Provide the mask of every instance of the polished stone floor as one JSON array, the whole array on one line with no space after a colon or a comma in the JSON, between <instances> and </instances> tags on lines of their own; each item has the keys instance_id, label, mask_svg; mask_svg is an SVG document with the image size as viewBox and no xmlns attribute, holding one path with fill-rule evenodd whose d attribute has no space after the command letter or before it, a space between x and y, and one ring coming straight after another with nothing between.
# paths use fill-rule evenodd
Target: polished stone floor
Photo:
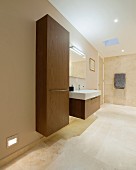
<instances>
[{"instance_id":1,"label":"polished stone floor","mask_svg":"<svg viewBox=\"0 0 136 170\"><path fill-rule=\"evenodd\" d=\"M51 137L20 157L3 168L2 170L136 170L136 108L134 107L114 105L108 104L104 104L101 109L84 121L79 119L71 118L70 125L69 125L58 132Z\"/></svg>"}]
</instances>

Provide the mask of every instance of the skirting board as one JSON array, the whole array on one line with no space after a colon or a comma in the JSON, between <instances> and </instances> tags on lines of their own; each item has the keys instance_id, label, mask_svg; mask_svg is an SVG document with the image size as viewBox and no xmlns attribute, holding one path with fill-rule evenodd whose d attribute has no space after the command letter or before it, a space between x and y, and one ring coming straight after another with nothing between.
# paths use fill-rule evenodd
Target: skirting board
<instances>
[{"instance_id":1,"label":"skirting board","mask_svg":"<svg viewBox=\"0 0 136 170\"><path fill-rule=\"evenodd\" d=\"M41 138L26 146L21 149L20 149L6 157L0 160L0 167L1 167L7 164L12 161L16 158L20 156L31 149L35 146L39 144L41 142L45 141L47 138L43 136L42 138L41 136Z\"/></svg>"}]
</instances>

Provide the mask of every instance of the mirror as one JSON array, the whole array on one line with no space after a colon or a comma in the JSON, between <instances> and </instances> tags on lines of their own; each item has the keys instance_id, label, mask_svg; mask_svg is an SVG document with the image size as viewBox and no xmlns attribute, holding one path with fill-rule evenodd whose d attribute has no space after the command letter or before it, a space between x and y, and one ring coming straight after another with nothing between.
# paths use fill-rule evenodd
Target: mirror
<instances>
[{"instance_id":1,"label":"mirror","mask_svg":"<svg viewBox=\"0 0 136 170\"><path fill-rule=\"evenodd\" d=\"M70 60L69 67L70 65L69 71L69 75L72 77L82 78L86 78L86 59L85 57L78 54L71 50L70 51Z\"/></svg>"}]
</instances>

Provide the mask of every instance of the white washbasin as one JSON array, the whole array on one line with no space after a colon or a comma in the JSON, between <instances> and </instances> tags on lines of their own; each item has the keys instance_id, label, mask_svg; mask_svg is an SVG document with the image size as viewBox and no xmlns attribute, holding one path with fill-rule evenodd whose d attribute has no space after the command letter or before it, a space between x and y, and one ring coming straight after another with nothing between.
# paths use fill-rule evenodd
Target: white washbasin
<instances>
[{"instance_id":1,"label":"white washbasin","mask_svg":"<svg viewBox=\"0 0 136 170\"><path fill-rule=\"evenodd\" d=\"M87 100L101 95L101 90L76 90L74 91L70 91L69 94L69 98L78 99L83 100Z\"/></svg>"}]
</instances>

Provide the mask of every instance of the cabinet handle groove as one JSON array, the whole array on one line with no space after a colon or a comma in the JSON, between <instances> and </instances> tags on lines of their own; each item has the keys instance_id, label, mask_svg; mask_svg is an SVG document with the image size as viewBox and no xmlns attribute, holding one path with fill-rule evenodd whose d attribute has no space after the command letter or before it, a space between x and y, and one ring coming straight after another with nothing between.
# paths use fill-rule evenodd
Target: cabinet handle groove
<instances>
[{"instance_id":1,"label":"cabinet handle groove","mask_svg":"<svg viewBox=\"0 0 136 170\"><path fill-rule=\"evenodd\" d=\"M55 92L65 92L70 90L67 89L53 89L48 91Z\"/></svg>"}]
</instances>

